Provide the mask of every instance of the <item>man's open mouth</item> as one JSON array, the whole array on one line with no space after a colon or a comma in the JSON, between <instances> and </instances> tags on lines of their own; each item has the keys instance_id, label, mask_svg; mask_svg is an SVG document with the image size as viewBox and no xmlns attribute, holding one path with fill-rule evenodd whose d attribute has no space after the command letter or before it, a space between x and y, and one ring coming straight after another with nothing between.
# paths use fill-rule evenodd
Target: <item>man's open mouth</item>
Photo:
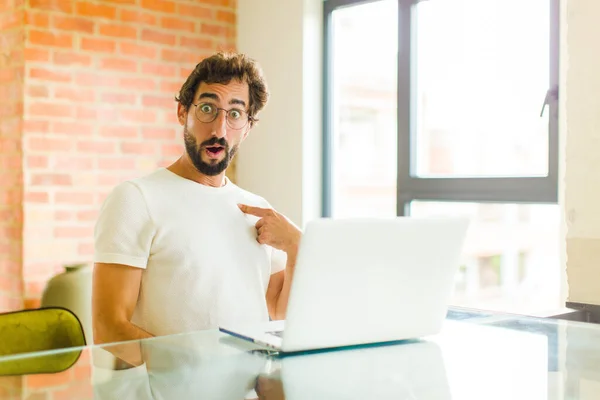
<instances>
[{"instance_id":1,"label":"man's open mouth","mask_svg":"<svg viewBox=\"0 0 600 400\"><path fill-rule=\"evenodd\" d=\"M207 157L216 158L221 156L221 155L224 151L224 147L220 146L209 146L205 148L206 150L206 154L209 156Z\"/></svg>"},{"instance_id":2,"label":"man's open mouth","mask_svg":"<svg viewBox=\"0 0 600 400\"><path fill-rule=\"evenodd\" d=\"M207 150L208 151L214 154L216 154L220 152L223 148L219 146L211 146L206 148Z\"/></svg>"}]
</instances>

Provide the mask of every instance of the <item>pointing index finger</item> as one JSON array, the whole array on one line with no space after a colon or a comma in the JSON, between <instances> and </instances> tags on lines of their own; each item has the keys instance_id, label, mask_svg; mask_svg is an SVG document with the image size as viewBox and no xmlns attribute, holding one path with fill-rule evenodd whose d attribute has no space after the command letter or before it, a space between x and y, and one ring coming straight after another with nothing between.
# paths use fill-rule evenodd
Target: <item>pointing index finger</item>
<instances>
[{"instance_id":1,"label":"pointing index finger","mask_svg":"<svg viewBox=\"0 0 600 400\"><path fill-rule=\"evenodd\" d=\"M247 205L243 204L238 204L238 206L242 212L259 217L263 217L267 215L268 209L257 207Z\"/></svg>"}]
</instances>

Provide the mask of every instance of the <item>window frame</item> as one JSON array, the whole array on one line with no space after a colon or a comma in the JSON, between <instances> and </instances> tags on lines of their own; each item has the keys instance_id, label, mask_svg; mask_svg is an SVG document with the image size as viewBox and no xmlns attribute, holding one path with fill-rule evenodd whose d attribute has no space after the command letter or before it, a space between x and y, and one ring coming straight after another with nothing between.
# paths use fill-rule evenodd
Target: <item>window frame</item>
<instances>
[{"instance_id":1,"label":"window frame","mask_svg":"<svg viewBox=\"0 0 600 400\"><path fill-rule=\"evenodd\" d=\"M419 2L429 0L398 0L398 60L397 83L397 136L398 140L397 157L397 216L410 215L410 203L416 200L423 201L517 203L558 204L559 146L558 95L559 75L559 0L548 0L550 4L549 71L548 92L544 101L543 97L544 93L540 93L540 108L545 101L548 118L548 175L539 177L534 176L512 177L434 178L413 176L411 171L415 169L416 153L412 148L415 144L412 96L412 87L415 73L413 64L415 7ZM323 6L324 15L323 38L323 151L322 159L323 175L322 217L332 216L333 151L332 118L332 45L333 41L332 16L333 12L341 8L374 2L379 0L325 0Z\"/></svg>"}]
</instances>

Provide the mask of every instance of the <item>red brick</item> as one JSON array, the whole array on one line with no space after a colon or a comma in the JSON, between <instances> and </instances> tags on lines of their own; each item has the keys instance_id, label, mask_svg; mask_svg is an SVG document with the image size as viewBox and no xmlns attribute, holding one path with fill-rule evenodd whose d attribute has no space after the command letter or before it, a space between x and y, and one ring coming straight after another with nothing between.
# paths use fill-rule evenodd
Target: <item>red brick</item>
<instances>
[{"instance_id":1,"label":"red brick","mask_svg":"<svg viewBox=\"0 0 600 400\"><path fill-rule=\"evenodd\" d=\"M175 109L176 105L172 97L168 96L161 96L145 95L142 99L142 105L145 107L155 107L165 109L171 109L169 108Z\"/></svg>"},{"instance_id":2,"label":"red brick","mask_svg":"<svg viewBox=\"0 0 600 400\"><path fill-rule=\"evenodd\" d=\"M49 198L48 193L49 192L29 192L25 193L25 202L30 203L48 203Z\"/></svg>"},{"instance_id":3,"label":"red brick","mask_svg":"<svg viewBox=\"0 0 600 400\"><path fill-rule=\"evenodd\" d=\"M28 375L24 376L25 384L24 382L25 387L32 389L46 388L64 385L70 382L72 378L70 369L65 371L57 373L50 374Z\"/></svg>"},{"instance_id":4,"label":"red brick","mask_svg":"<svg viewBox=\"0 0 600 400\"><path fill-rule=\"evenodd\" d=\"M68 16L54 15L52 19L54 29L87 33L93 33L95 26L94 22L88 19Z\"/></svg>"},{"instance_id":5,"label":"red brick","mask_svg":"<svg viewBox=\"0 0 600 400\"><path fill-rule=\"evenodd\" d=\"M231 11L228 11L218 10L216 16L216 20L218 21L225 22L231 24L236 24L236 13Z\"/></svg>"},{"instance_id":6,"label":"red brick","mask_svg":"<svg viewBox=\"0 0 600 400\"><path fill-rule=\"evenodd\" d=\"M6 154L1 156L0 159L0 170L2 171L13 170L17 171L16 170L20 169L22 164L21 159L21 154L7 155Z\"/></svg>"},{"instance_id":7,"label":"red brick","mask_svg":"<svg viewBox=\"0 0 600 400\"><path fill-rule=\"evenodd\" d=\"M50 125L48 121L44 120L40 121L41 120L36 120L26 119L24 122L24 131L28 133L44 133L49 131L49 127Z\"/></svg>"},{"instance_id":8,"label":"red brick","mask_svg":"<svg viewBox=\"0 0 600 400\"><path fill-rule=\"evenodd\" d=\"M6 12L0 13L0 31L7 31L11 29L23 26L23 23L25 19L25 13L23 9L17 10L13 9Z\"/></svg>"},{"instance_id":9,"label":"red brick","mask_svg":"<svg viewBox=\"0 0 600 400\"><path fill-rule=\"evenodd\" d=\"M138 136L138 128L129 126L105 126L100 128L100 135L104 137L127 138L134 138Z\"/></svg>"},{"instance_id":10,"label":"red brick","mask_svg":"<svg viewBox=\"0 0 600 400\"><path fill-rule=\"evenodd\" d=\"M141 67L142 73L152 75L168 76L170 77L175 76L177 72L177 68L175 66L162 64L158 63L144 63Z\"/></svg>"},{"instance_id":11,"label":"red brick","mask_svg":"<svg viewBox=\"0 0 600 400\"><path fill-rule=\"evenodd\" d=\"M182 67L180 70L180 77L186 80L194 69L193 67Z\"/></svg>"},{"instance_id":12,"label":"red brick","mask_svg":"<svg viewBox=\"0 0 600 400\"><path fill-rule=\"evenodd\" d=\"M26 62L28 61L37 62L35 61L46 62L50 62L50 52L46 49L28 47L24 49L24 58Z\"/></svg>"},{"instance_id":13,"label":"red brick","mask_svg":"<svg viewBox=\"0 0 600 400\"><path fill-rule=\"evenodd\" d=\"M140 45L135 43L123 42L119 44L119 50L121 54L128 56L133 56L152 59L156 58L158 52L156 48L151 46Z\"/></svg>"},{"instance_id":14,"label":"red brick","mask_svg":"<svg viewBox=\"0 0 600 400\"><path fill-rule=\"evenodd\" d=\"M68 387L64 389L57 390L52 393L52 400L88 399L94 398L94 394L92 385L86 380L84 381L74 382L73 385Z\"/></svg>"},{"instance_id":15,"label":"red brick","mask_svg":"<svg viewBox=\"0 0 600 400\"><path fill-rule=\"evenodd\" d=\"M119 78L107 74L100 71L96 72L89 72L77 73L75 76L75 81L76 85L83 86L110 87L119 87Z\"/></svg>"},{"instance_id":16,"label":"red brick","mask_svg":"<svg viewBox=\"0 0 600 400\"><path fill-rule=\"evenodd\" d=\"M108 174L100 174L98 177L98 181L99 185L113 187L120 183L124 181L125 179L118 175L113 174L115 173L112 173Z\"/></svg>"},{"instance_id":17,"label":"red brick","mask_svg":"<svg viewBox=\"0 0 600 400\"><path fill-rule=\"evenodd\" d=\"M183 152L184 148L183 145L177 144L166 144L168 145L163 145L161 149L161 152L163 156L171 156L175 157L180 156Z\"/></svg>"},{"instance_id":18,"label":"red brick","mask_svg":"<svg viewBox=\"0 0 600 400\"><path fill-rule=\"evenodd\" d=\"M174 140L177 136L175 128L164 128L142 127L142 138L147 139L170 140Z\"/></svg>"},{"instance_id":19,"label":"red brick","mask_svg":"<svg viewBox=\"0 0 600 400\"><path fill-rule=\"evenodd\" d=\"M132 73L137 71L137 61L121 58L106 58L100 61L100 67L102 70L106 69L119 71L124 72L132 72Z\"/></svg>"},{"instance_id":20,"label":"red brick","mask_svg":"<svg viewBox=\"0 0 600 400\"><path fill-rule=\"evenodd\" d=\"M192 48L196 49L205 50L214 48L214 44L213 40L209 39L199 38L188 37L182 36L179 41L181 46L187 48ZM198 57L197 63L201 61L201 57Z\"/></svg>"},{"instance_id":21,"label":"red brick","mask_svg":"<svg viewBox=\"0 0 600 400\"><path fill-rule=\"evenodd\" d=\"M139 123L154 123L156 120L156 112L149 110L121 110L120 113L121 118L125 121Z\"/></svg>"},{"instance_id":22,"label":"red brick","mask_svg":"<svg viewBox=\"0 0 600 400\"><path fill-rule=\"evenodd\" d=\"M120 20L127 22L132 22L138 24L152 25L153 26L157 24L157 19L153 14L147 13L131 10L126 10L122 9L124 10L120 10Z\"/></svg>"},{"instance_id":23,"label":"red brick","mask_svg":"<svg viewBox=\"0 0 600 400\"><path fill-rule=\"evenodd\" d=\"M115 144L111 142L99 141L81 141L76 143L76 148L78 152L98 154L110 154L115 152Z\"/></svg>"},{"instance_id":24,"label":"red brick","mask_svg":"<svg viewBox=\"0 0 600 400\"><path fill-rule=\"evenodd\" d=\"M84 256L92 256L94 253L94 247L93 243L83 243L78 245L78 254ZM78 372L77 368L75 371L75 375L78 376L84 372Z\"/></svg>"},{"instance_id":25,"label":"red brick","mask_svg":"<svg viewBox=\"0 0 600 400\"><path fill-rule=\"evenodd\" d=\"M225 26L205 23L202 22L200 32L204 34L225 38L232 35L232 30Z\"/></svg>"},{"instance_id":26,"label":"red brick","mask_svg":"<svg viewBox=\"0 0 600 400\"><path fill-rule=\"evenodd\" d=\"M57 99L65 99L70 100L76 102L91 102L95 101L95 92L92 90L83 88L57 87L55 90L54 97Z\"/></svg>"},{"instance_id":27,"label":"red brick","mask_svg":"<svg viewBox=\"0 0 600 400\"><path fill-rule=\"evenodd\" d=\"M67 221L75 219L73 218L74 214L72 212L63 210L58 210L60 211L56 211L54 215L54 219L57 221Z\"/></svg>"},{"instance_id":28,"label":"red brick","mask_svg":"<svg viewBox=\"0 0 600 400\"><path fill-rule=\"evenodd\" d=\"M32 67L29 72L29 77L36 79L41 79L45 81L56 82L71 82L71 74L67 72L55 71L43 68L34 68Z\"/></svg>"},{"instance_id":29,"label":"red brick","mask_svg":"<svg viewBox=\"0 0 600 400\"><path fill-rule=\"evenodd\" d=\"M49 11L58 11L66 13L73 13L73 0L29 0L29 7L32 9L37 9Z\"/></svg>"},{"instance_id":30,"label":"red brick","mask_svg":"<svg viewBox=\"0 0 600 400\"><path fill-rule=\"evenodd\" d=\"M101 158L98 160L100 169L109 170L120 170L118 169L127 170L131 170L135 168L136 162L135 158L128 157L126 158Z\"/></svg>"},{"instance_id":31,"label":"red brick","mask_svg":"<svg viewBox=\"0 0 600 400\"><path fill-rule=\"evenodd\" d=\"M94 129L93 125L77 122L53 122L51 126L51 131L56 134L79 135L88 134L92 133Z\"/></svg>"},{"instance_id":32,"label":"red brick","mask_svg":"<svg viewBox=\"0 0 600 400\"><path fill-rule=\"evenodd\" d=\"M72 117L74 113L74 108L69 105L56 104L50 103L32 103L28 108L28 112L30 116L51 117Z\"/></svg>"},{"instance_id":33,"label":"red brick","mask_svg":"<svg viewBox=\"0 0 600 400\"><path fill-rule=\"evenodd\" d=\"M76 107L76 113L77 119L103 121L101 122L117 120L118 114L117 110L113 107L109 105L102 106L89 107L81 106Z\"/></svg>"},{"instance_id":34,"label":"red brick","mask_svg":"<svg viewBox=\"0 0 600 400\"><path fill-rule=\"evenodd\" d=\"M106 36L122 38L126 38L137 39L137 29L133 27L120 24L101 24L99 28L99 34Z\"/></svg>"},{"instance_id":35,"label":"red brick","mask_svg":"<svg viewBox=\"0 0 600 400\"><path fill-rule=\"evenodd\" d=\"M149 155L153 155L157 153L156 147L154 143L134 142L122 142L120 146L121 148L121 152L125 154L134 154Z\"/></svg>"},{"instance_id":36,"label":"red brick","mask_svg":"<svg viewBox=\"0 0 600 400\"><path fill-rule=\"evenodd\" d=\"M151 91L155 90L156 86L157 86L154 80L149 78L122 78L119 82L119 87L126 89L130 89L140 91Z\"/></svg>"},{"instance_id":37,"label":"red brick","mask_svg":"<svg viewBox=\"0 0 600 400\"><path fill-rule=\"evenodd\" d=\"M34 186L68 186L72 184L71 176L67 174L35 174L32 176L31 185Z\"/></svg>"},{"instance_id":38,"label":"red brick","mask_svg":"<svg viewBox=\"0 0 600 400\"><path fill-rule=\"evenodd\" d=\"M90 66L92 62L92 58L88 55L72 52L60 52L56 51L58 52L54 52L53 57L54 63L57 65L74 65L78 64L82 66Z\"/></svg>"},{"instance_id":39,"label":"red brick","mask_svg":"<svg viewBox=\"0 0 600 400\"><path fill-rule=\"evenodd\" d=\"M94 193L76 192L57 192L54 197L54 202L62 204L69 204L88 205L93 204L94 200Z\"/></svg>"},{"instance_id":40,"label":"red brick","mask_svg":"<svg viewBox=\"0 0 600 400\"><path fill-rule=\"evenodd\" d=\"M164 92L175 93L179 94L182 85L182 81L176 80L178 81L162 81L160 84L160 91Z\"/></svg>"},{"instance_id":41,"label":"red brick","mask_svg":"<svg viewBox=\"0 0 600 400\"><path fill-rule=\"evenodd\" d=\"M163 32L150 29L143 29L141 34L141 38L143 41L147 41L166 45L173 46L176 44L176 36L173 34Z\"/></svg>"},{"instance_id":42,"label":"red brick","mask_svg":"<svg viewBox=\"0 0 600 400\"><path fill-rule=\"evenodd\" d=\"M141 2L142 8L167 13L175 13L175 2L166 0L142 0Z\"/></svg>"},{"instance_id":43,"label":"red brick","mask_svg":"<svg viewBox=\"0 0 600 400\"><path fill-rule=\"evenodd\" d=\"M177 50L169 49L164 49L161 53L161 59L168 62L183 63L197 63L199 60L198 53L194 52L181 51Z\"/></svg>"},{"instance_id":44,"label":"red brick","mask_svg":"<svg viewBox=\"0 0 600 400\"><path fill-rule=\"evenodd\" d=\"M43 169L48 167L48 157L46 156L41 156L29 155L26 159L26 167L31 169L35 169L39 168Z\"/></svg>"},{"instance_id":45,"label":"red brick","mask_svg":"<svg viewBox=\"0 0 600 400\"><path fill-rule=\"evenodd\" d=\"M38 28L49 28L50 16L47 12L38 12L30 10L25 11L25 22L28 26L32 26Z\"/></svg>"},{"instance_id":46,"label":"red brick","mask_svg":"<svg viewBox=\"0 0 600 400\"><path fill-rule=\"evenodd\" d=\"M37 298L25 298L24 301L23 305L24 309L36 309L41 307L41 299ZM49 393L45 392L47 393L40 393L41 397L29 397L25 400L46 400L48 399L47 394Z\"/></svg>"},{"instance_id":47,"label":"red brick","mask_svg":"<svg viewBox=\"0 0 600 400\"><path fill-rule=\"evenodd\" d=\"M69 170L76 171L89 170L93 169L94 165L94 159L89 157L60 157L55 161L54 168L57 170Z\"/></svg>"},{"instance_id":48,"label":"red brick","mask_svg":"<svg viewBox=\"0 0 600 400\"><path fill-rule=\"evenodd\" d=\"M59 238L78 238L89 237L93 235L93 227L78 227L73 226L69 227L56 227L54 230L54 237Z\"/></svg>"},{"instance_id":49,"label":"red brick","mask_svg":"<svg viewBox=\"0 0 600 400\"><path fill-rule=\"evenodd\" d=\"M13 67L15 68L10 68L0 69L0 83L6 83L10 82L11 84L14 80L22 78L21 77L21 69L17 67Z\"/></svg>"},{"instance_id":50,"label":"red brick","mask_svg":"<svg viewBox=\"0 0 600 400\"><path fill-rule=\"evenodd\" d=\"M95 4L88 1L81 1L77 3L76 9L76 13L83 16L92 17L104 18L111 19L115 19L117 10L114 6L103 4Z\"/></svg>"},{"instance_id":51,"label":"red brick","mask_svg":"<svg viewBox=\"0 0 600 400\"><path fill-rule=\"evenodd\" d=\"M68 33L55 33L35 30L31 29L29 32L29 43L35 45L50 46L54 47L71 48L73 47L73 38L72 34Z\"/></svg>"},{"instance_id":52,"label":"red brick","mask_svg":"<svg viewBox=\"0 0 600 400\"><path fill-rule=\"evenodd\" d=\"M198 30L195 22L191 21L184 20L180 18L166 17L161 18L161 27L167 29L172 30L189 32L193 33Z\"/></svg>"},{"instance_id":53,"label":"red brick","mask_svg":"<svg viewBox=\"0 0 600 400\"><path fill-rule=\"evenodd\" d=\"M177 3L177 15L183 16L210 20L214 18L214 13L213 9L206 7L195 5L181 3Z\"/></svg>"},{"instance_id":54,"label":"red brick","mask_svg":"<svg viewBox=\"0 0 600 400\"><path fill-rule=\"evenodd\" d=\"M135 104L137 99L137 95L133 93L124 93L103 93L101 96L101 100L103 103L118 104Z\"/></svg>"},{"instance_id":55,"label":"red brick","mask_svg":"<svg viewBox=\"0 0 600 400\"><path fill-rule=\"evenodd\" d=\"M116 49L116 41L107 39L87 38L81 38L81 50L87 50L97 52L105 52L114 53Z\"/></svg>"},{"instance_id":56,"label":"red brick","mask_svg":"<svg viewBox=\"0 0 600 400\"><path fill-rule=\"evenodd\" d=\"M48 86L30 85L27 88L27 95L30 97L43 98L47 98L49 95L49 91Z\"/></svg>"},{"instance_id":57,"label":"red brick","mask_svg":"<svg viewBox=\"0 0 600 400\"><path fill-rule=\"evenodd\" d=\"M96 209L92 209L90 210L86 210L77 212L77 220L80 221L94 221L97 219L99 211Z\"/></svg>"},{"instance_id":58,"label":"red brick","mask_svg":"<svg viewBox=\"0 0 600 400\"><path fill-rule=\"evenodd\" d=\"M71 150L72 144L70 139L61 139L49 138L30 135L27 139L28 148L33 151L56 152L65 152Z\"/></svg>"}]
</instances>

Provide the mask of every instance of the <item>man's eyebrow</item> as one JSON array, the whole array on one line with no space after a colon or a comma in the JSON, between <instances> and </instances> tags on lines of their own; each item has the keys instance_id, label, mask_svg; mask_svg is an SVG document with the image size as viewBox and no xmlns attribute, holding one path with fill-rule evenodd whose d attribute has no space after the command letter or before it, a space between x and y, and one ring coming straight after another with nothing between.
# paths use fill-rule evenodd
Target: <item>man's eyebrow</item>
<instances>
[{"instance_id":1,"label":"man's eyebrow","mask_svg":"<svg viewBox=\"0 0 600 400\"><path fill-rule=\"evenodd\" d=\"M236 98L229 100L229 104L234 104L243 105L241 106L246 107L246 103L243 100L239 99L234 99Z\"/></svg>"},{"instance_id":2,"label":"man's eyebrow","mask_svg":"<svg viewBox=\"0 0 600 400\"><path fill-rule=\"evenodd\" d=\"M202 92L198 98L198 100L205 99L221 100L220 99L220 98L216 93L208 92ZM246 102L240 99L234 98L229 101L229 104L233 105L235 104L240 105L244 107L246 107Z\"/></svg>"},{"instance_id":3,"label":"man's eyebrow","mask_svg":"<svg viewBox=\"0 0 600 400\"><path fill-rule=\"evenodd\" d=\"M198 100L200 100L204 98L214 99L215 100L219 100L219 96L217 94L208 92L204 92L203 94L202 92L198 98Z\"/></svg>"}]
</instances>

